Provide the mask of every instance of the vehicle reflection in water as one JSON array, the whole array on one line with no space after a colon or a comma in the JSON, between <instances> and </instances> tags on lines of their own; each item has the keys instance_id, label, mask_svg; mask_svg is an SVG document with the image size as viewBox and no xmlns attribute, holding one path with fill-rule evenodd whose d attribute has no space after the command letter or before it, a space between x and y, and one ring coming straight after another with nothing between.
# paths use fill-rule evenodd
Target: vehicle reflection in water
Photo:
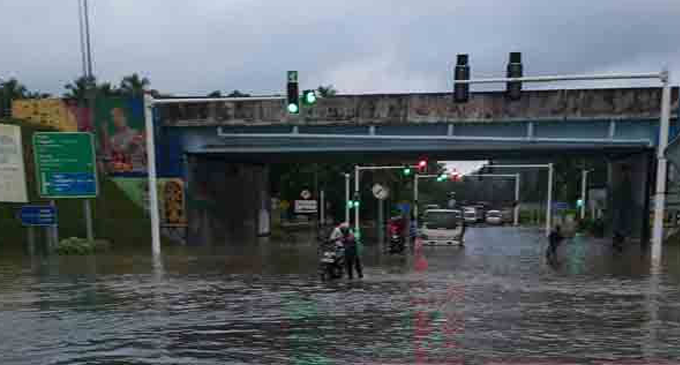
<instances>
[{"instance_id":1,"label":"vehicle reflection in water","mask_svg":"<svg viewBox=\"0 0 680 365\"><path fill-rule=\"evenodd\" d=\"M383 255L378 247L368 245L364 251L365 280L320 282L317 277L316 245L312 240L284 243L262 241L218 249L168 248L160 260L153 261L146 246L136 251L93 257L30 257L23 255L5 255L0 260L0 364L92 364L135 363L210 364L239 363L298 363L309 364L502 362L506 363L577 362L657 363L678 358L680 334L680 253L677 247L667 247L659 272L650 276L649 258L636 246L629 246L621 255L612 252L608 241L579 238L568 240L559 248L556 262L549 266L545 258L546 240L538 231L499 227L469 228L465 247L423 247L404 256Z\"/></svg>"}]
</instances>

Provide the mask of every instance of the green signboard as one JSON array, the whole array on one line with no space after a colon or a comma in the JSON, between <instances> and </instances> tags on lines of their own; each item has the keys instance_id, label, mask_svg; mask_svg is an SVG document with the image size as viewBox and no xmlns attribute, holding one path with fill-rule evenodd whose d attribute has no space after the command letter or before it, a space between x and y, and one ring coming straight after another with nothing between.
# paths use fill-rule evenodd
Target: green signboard
<instances>
[{"instance_id":1,"label":"green signboard","mask_svg":"<svg viewBox=\"0 0 680 365\"><path fill-rule=\"evenodd\" d=\"M39 132L34 134L33 141L38 187L40 196L44 198L89 198L97 196L98 188L93 137L91 133L67 132Z\"/></svg>"}]
</instances>

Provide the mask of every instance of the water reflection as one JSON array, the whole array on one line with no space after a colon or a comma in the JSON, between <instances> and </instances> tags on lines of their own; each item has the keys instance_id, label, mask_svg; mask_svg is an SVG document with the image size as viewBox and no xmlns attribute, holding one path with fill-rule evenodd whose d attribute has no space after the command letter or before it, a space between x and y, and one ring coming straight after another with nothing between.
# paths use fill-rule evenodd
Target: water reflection
<instances>
[{"instance_id":1,"label":"water reflection","mask_svg":"<svg viewBox=\"0 0 680 365\"><path fill-rule=\"evenodd\" d=\"M5 256L0 259L0 323L5 331L0 331L0 364L54 363L59 364L163 363L184 364L265 363L332 364L385 363L452 363L497 361L516 363L568 361L587 362L642 360L651 363L679 357L680 323L678 249L669 247L658 271L650 270L649 259L638 247L627 247L622 254L613 254L607 241L578 238L566 242L558 251L556 264L545 261L545 238L533 231L498 228L470 230L466 247L426 247L402 257L385 255L376 247L366 247L364 259L366 279L320 283L316 276L316 249L314 241L292 243L252 242L221 248L166 249L160 257L150 257L148 248L98 257L53 257Z\"/></svg>"}]
</instances>

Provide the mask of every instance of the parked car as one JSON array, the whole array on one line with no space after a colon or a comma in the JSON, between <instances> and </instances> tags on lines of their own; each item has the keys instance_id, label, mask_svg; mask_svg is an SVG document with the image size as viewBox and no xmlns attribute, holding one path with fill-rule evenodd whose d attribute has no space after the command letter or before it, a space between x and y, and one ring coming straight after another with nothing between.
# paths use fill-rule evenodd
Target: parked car
<instances>
[{"instance_id":1,"label":"parked car","mask_svg":"<svg viewBox=\"0 0 680 365\"><path fill-rule=\"evenodd\" d=\"M502 225L503 223L503 219L501 211L497 210L488 210L486 214L486 223L490 224L491 225Z\"/></svg>"},{"instance_id":2,"label":"parked car","mask_svg":"<svg viewBox=\"0 0 680 365\"><path fill-rule=\"evenodd\" d=\"M473 224L478 222L479 220L479 213L477 209L473 207L468 207L464 209L463 216L465 223L469 224Z\"/></svg>"}]
</instances>

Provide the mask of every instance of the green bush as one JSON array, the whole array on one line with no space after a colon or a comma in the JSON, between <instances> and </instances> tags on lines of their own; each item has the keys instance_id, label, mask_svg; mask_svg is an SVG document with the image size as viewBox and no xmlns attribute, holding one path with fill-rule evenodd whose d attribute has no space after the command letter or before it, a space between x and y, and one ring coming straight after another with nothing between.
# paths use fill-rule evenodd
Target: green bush
<instances>
[{"instance_id":1,"label":"green bush","mask_svg":"<svg viewBox=\"0 0 680 365\"><path fill-rule=\"evenodd\" d=\"M55 252L60 255L88 255L100 252L104 252L110 250L110 245L108 241L104 240L98 240L90 241L83 238L71 237L66 239L61 240L55 248Z\"/></svg>"}]
</instances>

